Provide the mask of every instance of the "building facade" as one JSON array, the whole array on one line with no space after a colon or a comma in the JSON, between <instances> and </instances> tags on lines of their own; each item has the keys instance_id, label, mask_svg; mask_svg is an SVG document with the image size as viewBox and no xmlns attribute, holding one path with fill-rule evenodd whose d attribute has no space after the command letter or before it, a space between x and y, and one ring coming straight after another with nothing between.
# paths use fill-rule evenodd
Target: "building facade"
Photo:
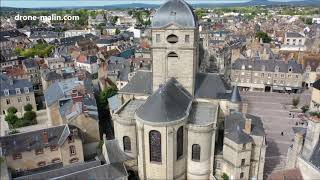
<instances>
[{"instance_id":1,"label":"building facade","mask_svg":"<svg viewBox=\"0 0 320 180\"><path fill-rule=\"evenodd\" d=\"M232 65L231 75L231 79L232 83L238 85L239 88L243 90L256 91L264 91L268 92L272 91L289 92L299 92L302 87L303 74L302 73L302 65L296 62L291 60L287 62L278 60L259 60L241 59L237 59Z\"/></svg>"},{"instance_id":2,"label":"building facade","mask_svg":"<svg viewBox=\"0 0 320 180\"><path fill-rule=\"evenodd\" d=\"M14 79L10 79L6 76L2 74L0 74L0 90L1 88L0 97L1 103L0 110L1 108L0 114L3 115L7 114L7 109L10 107L14 107L18 110L18 115L22 115L24 111L24 106L28 104L32 104L33 110L37 110L34 92L32 83L30 82L26 79L20 79L18 80Z\"/></svg>"},{"instance_id":3,"label":"building facade","mask_svg":"<svg viewBox=\"0 0 320 180\"><path fill-rule=\"evenodd\" d=\"M1 142L2 154L5 158L8 168L10 168L13 177L18 176L25 175L34 170L56 165L59 166L65 166L76 163L80 162L84 162L81 136L80 135L80 130L74 127L75 126L62 125L34 131L27 132L11 135L0 137Z\"/></svg>"}]
</instances>

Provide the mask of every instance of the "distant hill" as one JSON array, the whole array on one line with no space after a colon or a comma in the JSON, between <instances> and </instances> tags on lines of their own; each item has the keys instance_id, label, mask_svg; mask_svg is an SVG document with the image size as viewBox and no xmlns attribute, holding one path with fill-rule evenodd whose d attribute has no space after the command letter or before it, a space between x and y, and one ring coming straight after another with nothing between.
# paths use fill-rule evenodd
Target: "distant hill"
<instances>
[{"instance_id":1,"label":"distant hill","mask_svg":"<svg viewBox=\"0 0 320 180\"><path fill-rule=\"evenodd\" d=\"M248 2L238 3L192 3L192 6L196 8L203 8L224 7L228 7L247 6L319 6L320 8L320 0L300 0L288 2L278 2L266 0L252 0ZM81 8L90 9L116 9L137 8L157 8L161 5L157 4L135 3L130 3L128 4L120 4L101 6L78 6L72 7L49 8L17 8L5 7L1 7L1 11L5 12L6 11L20 11L32 9L32 10L41 9L41 10L46 9L46 10L51 9L77 9Z\"/></svg>"}]
</instances>

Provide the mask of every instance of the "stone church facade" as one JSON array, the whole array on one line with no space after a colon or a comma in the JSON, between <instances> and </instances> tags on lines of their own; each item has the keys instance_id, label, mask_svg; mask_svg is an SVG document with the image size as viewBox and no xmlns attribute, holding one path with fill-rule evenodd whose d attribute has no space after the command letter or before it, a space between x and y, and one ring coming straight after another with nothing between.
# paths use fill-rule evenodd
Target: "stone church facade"
<instances>
[{"instance_id":1,"label":"stone church facade","mask_svg":"<svg viewBox=\"0 0 320 180\"><path fill-rule=\"evenodd\" d=\"M265 135L260 118L246 113L237 87L230 88L219 74L197 72L200 63L199 54L199 36L197 20L190 5L182 0L169 0L160 7L153 19L152 26L152 57L153 61L152 72L138 71L130 82L118 92L124 103L112 115L116 141L123 152L135 161L125 162L128 170L135 171L140 179L217 179L221 179L224 173L232 179L247 179L252 178L263 179L263 170L265 150Z\"/></svg>"}]
</instances>

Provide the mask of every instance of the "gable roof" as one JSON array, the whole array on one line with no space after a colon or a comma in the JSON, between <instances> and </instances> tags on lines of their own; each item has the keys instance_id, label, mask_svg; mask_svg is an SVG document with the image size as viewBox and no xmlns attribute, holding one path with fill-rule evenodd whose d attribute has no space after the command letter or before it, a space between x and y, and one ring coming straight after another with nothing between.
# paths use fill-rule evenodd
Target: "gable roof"
<instances>
[{"instance_id":1,"label":"gable roof","mask_svg":"<svg viewBox=\"0 0 320 180\"><path fill-rule=\"evenodd\" d=\"M70 134L70 128L74 129L77 127L71 126L66 125L61 125L63 126L50 127L50 128L33 131L11 135L0 137L1 146L3 155L7 156L16 153L18 153L46 147L53 145L61 146ZM44 133L47 133L48 137L48 143L45 142L43 136Z\"/></svg>"}]
</instances>

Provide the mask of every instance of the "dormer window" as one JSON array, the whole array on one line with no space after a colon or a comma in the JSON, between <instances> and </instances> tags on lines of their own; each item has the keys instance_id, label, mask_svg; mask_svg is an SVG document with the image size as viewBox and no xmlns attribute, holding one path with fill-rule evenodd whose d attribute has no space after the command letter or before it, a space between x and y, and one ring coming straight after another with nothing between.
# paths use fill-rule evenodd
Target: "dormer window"
<instances>
[{"instance_id":1,"label":"dormer window","mask_svg":"<svg viewBox=\"0 0 320 180\"><path fill-rule=\"evenodd\" d=\"M28 87L24 87L24 93L29 93L29 88Z\"/></svg>"},{"instance_id":2,"label":"dormer window","mask_svg":"<svg viewBox=\"0 0 320 180\"><path fill-rule=\"evenodd\" d=\"M292 67L289 67L288 71L291 72L292 72Z\"/></svg>"},{"instance_id":3,"label":"dormer window","mask_svg":"<svg viewBox=\"0 0 320 180\"><path fill-rule=\"evenodd\" d=\"M15 91L16 89L16 94L19 94L17 95L21 94L20 88L16 88Z\"/></svg>"},{"instance_id":4,"label":"dormer window","mask_svg":"<svg viewBox=\"0 0 320 180\"><path fill-rule=\"evenodd\" d=\"M9 96L9 90L4 90L4 92L5 96Z\"/></svg>"},{"instance_id":5,"label":"dormer window","mask_svg":"<svg viewBox=\"0 0 320 180\"><path fill-rule=\"evenodd\" d=\"M320 65L316 70L317 73L320 73Z\"/></svg>"},{"instance_id":6,"label":"dormer window","mask_svg":"<svg viewBox=\"0 0 320 180\"><path fill-rule=\"evenodd\" d=\"M265 71L265 67L266 66L262 65L261 70L264 71Z\"/></svg>"},{"instance_id":7,"label":"dormer window","mask_svg":"<svg viewBox=\"0 0 320 180\"><path fill-rule=\"evenodd\" d=\"M306 71L311 71L311 67L309 66L307 66Z\"/></svg>"},{"instance_id":8,"label":"dormer window","mask_svg":"<svg viewBox=\"0 0 320 180\"><path fill-rule=\"evenodd\" d=\"M244 70L245 70L245 65L242 65L241 69Z\"/></svg>"},{"instance_id":9,"label":"dormer window","mask_svg":"<svg viewBox=\"0 0 320 180\"><path fill-rule=\"evenodd\" d=\"M276 66L275 68L275 72L279 72L279 66Z\"/></svg>"}]
</instances>

